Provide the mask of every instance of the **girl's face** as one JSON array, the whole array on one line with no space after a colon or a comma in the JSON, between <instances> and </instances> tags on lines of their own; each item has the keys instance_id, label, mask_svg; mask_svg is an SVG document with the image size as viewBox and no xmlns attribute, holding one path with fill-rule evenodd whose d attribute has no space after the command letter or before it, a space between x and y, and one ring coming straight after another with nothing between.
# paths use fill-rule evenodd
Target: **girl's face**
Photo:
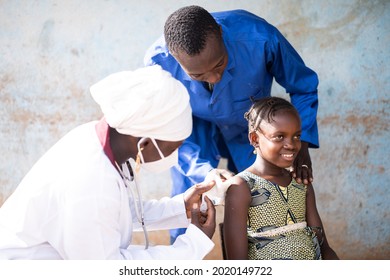
<instances>
[{"instance_id":1,"label":"girl's face","mask_svg":"<svg viewBox=\"0 0 390 280\"><path fill-rule=\"evenodd\" d=\"M299 116L295 112L287 110L275 112L274 120L270 123L263 120L260 124L259 128L256 132L259 155L268 162L281 168L286 168L292 166L295 159L301 147L300 134L301 136L301 125Z\"/></svg>"}]
</instances>

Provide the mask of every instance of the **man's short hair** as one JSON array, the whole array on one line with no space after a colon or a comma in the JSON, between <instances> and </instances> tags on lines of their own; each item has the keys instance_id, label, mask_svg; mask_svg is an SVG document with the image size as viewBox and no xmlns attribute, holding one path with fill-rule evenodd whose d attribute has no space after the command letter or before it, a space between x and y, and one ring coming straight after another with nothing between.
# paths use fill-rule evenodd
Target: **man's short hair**
<instances>
[{"instance_id":1,"label":"man's short hair","mask_svg":"<svg viewBox=\"0 0 390 280\"><path fill-rule=\"evenodd\" d=\"M179 9L170 15L167 20L164 27L164 33L165 39L168 49L171 53L176 53L179 51L183 51L190 56L197 55L204 49L206 41L208 35L212 34L216 36L221 36L220 27L210 13L202 7L193 5L191 6L187 6Z\"/></svg>"}]
</instances>

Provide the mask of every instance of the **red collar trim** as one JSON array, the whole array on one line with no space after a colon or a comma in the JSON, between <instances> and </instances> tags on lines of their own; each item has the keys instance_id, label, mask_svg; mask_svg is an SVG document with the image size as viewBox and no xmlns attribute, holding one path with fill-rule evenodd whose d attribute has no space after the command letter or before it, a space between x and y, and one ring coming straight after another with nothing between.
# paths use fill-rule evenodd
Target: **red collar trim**
<instances>
[{"instance_id":1,"label":"red collar trim","mask_svg":"<svg viewBox=\"0 0 390 280\"><path fill-rule=\"evenodd\" d=\"M110 144L110 128L105 119L106 118L102 118L95 126L95 129L99 140L102 146L104 152L107 156L113 165L115 166L115 161L113 153Z\"/></svg>"}]
</instances>

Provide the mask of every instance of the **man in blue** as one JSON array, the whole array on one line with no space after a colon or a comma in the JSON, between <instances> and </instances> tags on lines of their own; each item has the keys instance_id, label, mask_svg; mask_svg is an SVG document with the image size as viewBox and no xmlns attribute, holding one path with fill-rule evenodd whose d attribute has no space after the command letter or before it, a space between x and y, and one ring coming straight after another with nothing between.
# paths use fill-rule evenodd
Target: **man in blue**
<instances>
[{"instance_id":1,"label":"man in blue","mask_svg":"<svg viewBox=\"0 0 390 280\"><path fill-rule=\"evenodd\" d=\"M199 6L187 6L176 11L168 17L164 27L164 35L151 46L147 52L144 61L146 65L159 64L185 85L188 90L193 113L193 130L191 135L179 149L179 165L172 169L173 194L181 193L191 186L202 181L210 169L216 168L222 157L228 159L228 169L234 173L240 172L252 164L255 159L254 150L248 140L248 128L243 114L250 108L253 101L270 95L273 78L289 93L291 101L297 109L302 120L302 148L295 161L293 175L297 181L307 183L313 180L311 162L308 147L318 148L319 144L316 118L318 105L317 89L318 78L315 72L307 67L296 51L278 30L263 19L244 10L225 11L211 14ZM171 232L172 240L184 230Z\"/></svg>"}]
</instances>

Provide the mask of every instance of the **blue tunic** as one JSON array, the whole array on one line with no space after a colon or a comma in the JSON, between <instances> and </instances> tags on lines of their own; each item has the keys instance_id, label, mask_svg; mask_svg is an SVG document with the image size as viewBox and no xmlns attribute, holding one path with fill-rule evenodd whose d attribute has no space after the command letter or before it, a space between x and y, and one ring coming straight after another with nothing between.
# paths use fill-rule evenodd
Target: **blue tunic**
<instances>
[{"instance_id":1,"label":"blue tunic","mask_svg":"<svg viewBox=\"0 0 390 280\"><path fill-rule=\"evenodd\" d=\"M221 27L223 39L228 55L228 62L220 82L214 85L212 95L201 82L193 80L186 74L175 59L168 51L163 36L158 39L147 51L144 61L145 65L159 64L185 85L188 90L193 113L194 126L192 135L187 139L179 150L179 167L172 169L173 189L173 194L181 193L194 184L202 181L209 169L217 167L220 157L230 154L235 166L239 172L251 165L255 159L253 149L248 140L248 125L243 115L251 106L251 97L258 99L270 95L273 78L290 94L292 104L297 108L302 120L302 141L308 142L310 147L319 147L317 123L316 118L318 103L317 91L318 77L314 71L306 67L302 59L290 44L278 30L263 19L244 10L235 10L215 13L211 13Z\"/></svg>"}]
</instances>

